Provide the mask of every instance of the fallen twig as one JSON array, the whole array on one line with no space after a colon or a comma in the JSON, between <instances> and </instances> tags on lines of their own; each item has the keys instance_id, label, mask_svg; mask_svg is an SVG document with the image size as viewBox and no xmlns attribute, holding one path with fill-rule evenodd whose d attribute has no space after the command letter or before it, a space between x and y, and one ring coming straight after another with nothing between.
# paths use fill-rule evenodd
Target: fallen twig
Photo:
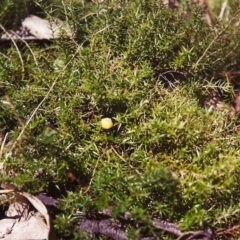
<instances>
[{"instance_id":1,"label":"fallen twig","mask_svg":"<svg viewBox=\"0 0 240 240\"><path fill-rule=\"evenodd\" d=\"M77 228L80 228L78 229L83 230L90 233L98 233L116 240L122 240L127 239L127 235L125 231L116 226L114 226L112 221L108 219L104 220L91 220L87 219L84 217L80 217L77 221Z\"/></svg>"},{"instance_id":2,"label":"fallen twig","mask_svg":"<svg viewBox=\"0 0 240 240\"><path fill-rule=\"evenodd\" d=\"M236 225L228 229L220 229L216 231L216 236L222 236L226 237L227 235L228 237L231 236L237 235L235 234L240 231L240 224Z\"/></svg>"},{"instance_id":3,"label":"fallen twig","mask_svg":"<svg viewBox=\"0 0 240 240\"><path fill-rule=\"evenodd\" d=\"M123 217L119 218L116 222L112 217L111 210L105 209L98 213L104 218L108 217L108 219L99 220L95 220L88 219L84 216L78 217L76 222L77 226L76 227L81 230L85 231L89 233L100 234L111 238L115 240L120 240L129 239L126 231L119 223L123 220L127 220L131 223L135 222L129 212L124 213ZM152 222L152 226L158 229L175 236L177 240L192 240L196 239L207 240L212 240L214 235L212 230L210 228L203 230L197 231L181 232L181 231L178 225L165 221L158 219L153 219ZM157 238L151 236L145 237L144 236L137 239L138 240L153 240Z\"/></svg>"}]
</instances>

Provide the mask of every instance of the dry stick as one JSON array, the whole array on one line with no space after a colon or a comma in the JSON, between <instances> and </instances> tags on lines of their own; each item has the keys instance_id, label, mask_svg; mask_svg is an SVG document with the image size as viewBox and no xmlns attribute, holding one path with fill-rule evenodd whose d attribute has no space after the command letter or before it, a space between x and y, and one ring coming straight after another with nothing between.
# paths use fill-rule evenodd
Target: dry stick
<instances>
[{"instance_id":1,"label":"dry stick","mask_svg":"<svg viewBox=\"0 0 240 240\"><path fill-rule=\"evenodd\" d=\"M157 219L156 219L152 221L154 227L158 229L162 230L171 234L178 237L182 236L183 233L181 231L178 225L171 223L170 222Z\"/></svg>"},{"instance_id":2,"label":"dry stick","mask_svg":"<svg viewBox=\"0 0 240 240\"><path fill-rule=\"evenodd\" d=\"M11 59L4 54L0 52L0 55L7 59L8 60L9 60Z\"/></svg>"},{"instance_id":3,"label":"dry stick","mask_svg":"<svg viewBox=\"0 0 240 240\"><path fill-rule=\"evenodd\" d=\"M20 126L24 127L24 124L21 118L17 112L8 95L5 95L6 102L7 100L13 113L16 117L18 121L19 125L22 125ZM37 67L38 65L38 63L36 58L32 50L28 44L25 40L21 39L26 45L32 54L33 56L34 61L36 65ZM20 59L21 59L22 59L19 50L15 44L14 40L11 37L11 39L13 42L16 48L19 53ZM3 149L4 143L1 147L0 156L0 160L1 158L3 153ZM21 61L23 65L23 61L21 60ZM21 70L24 72L24 69ZM7 139L5 139L4 144L6 140ZM5 32L8 34L6 31ZM16 35L15 32L14 34ZM5 137L7 136L6 134ZM1 28L1 24L0 26ZM10 36L9 34L8 36Z\"/></svg>"},{"instance_id":4,"label":"dry stick","mask_svg":"<svg viewBox=\"0 0 240 240\"><path fill-rule=\"evenodd\" d=\"M10 151L12 151L16 145L19 140L22 136L27 127L38 110L48 97L51 92L56 84L58 79L61 77L62 73L64 73L65 70L73 59L74 59L77 54L79 49L82 45L79 45L76 51L72 57L67 63L62 70L58 75L51 86L47 93L43 99L34 110L26 123L19 135L13 144Z\"/></svg>"},{"instance_id":5,"label":"dry stick","mask_svg":"<svg viewBox=\"0 0 240 240\"><path fill-rule=\"evenodd\" d=\"M18 35L13 31L11 33L18 38L15 39L23 41L25 43L27 47L30 51L33 57L34 61L37 67L38 65L38 63L36 58L31 48L28 43L23 39L25 38L23 38ZM5 30L5 34L6 32L9 38L9 35L11 40L13 39L9 33L7 32Z\"/></svg>"},{"instance_id":6,"label":"dry stick","mask_svg":"<svg viewBox=\"0 0 240 240\"><path fill-rule=\"evenodd\" d=\"M208 5L206 1L207 0L199 0L199 2L204 12L207 23L209 26L211 30L213 30L211 17L210 16Z\"/></svg>"},{"instance_id":7,"label":"dry stick","mask_svg":"<svg viewBox=\"0 0 240 240\"><path fill-rule=\"evenodd\" d=\"M122 240L127 239L127 232L120 227L116 225L112 219L112 213L110 209L104 209L99 213L105 217L108 217L108 219L98 220L92 220L88 219L84 216L78 217L76 222L79 229L91 233L96 233L104 235L116 240ZM209 240L213 240L213 231L209 228L205 230L196 231L182 232L181 231L178 225L165 221L157 219L152 220L152 224L155 228L175 236L179 240L194 239ZM123 219L128 220L133 220L130 212L125 212ZM136 240L153 240L157 238L151 237L140 237Z\"/></svg>"},{"instance_id":8,"label":"dry stick","mask_svg":"<svg viewBox=\"0 0 240 240\"><path fill-rule=\"evenodd\" d=\"M77 220L77 228L80 228L78 229L83 230L89 233L101 234L105 236L109 237L116 240L127 240L127 236L126 232L115 226L114 225L112 221L108 219L104 220L90 220L83 217L82 217Z\"/></svg>"},{"instance_id":9,"label":"dry stick","mask_svg":"<svg viewBox=\"0 0 240 240\"><path fill-rule=\"evenodd\" d=\"M27 47L30 51L33 57L35 63L38 68L38 62L31 48L27 42L22 38L19 39L25 43ZM16 33L13 34L18 35Z\"/></svg>"},{"instance_id":10,"label":"dry stick","mask_svg":"<svg viewBox=\"0 0 240 240\"><path fill-rule=\"evenodd\" d=\"M7 138L8 133L6 133L2 142L0 152L0 160L2 158L4 146ZM2 166L0 166L0 170L1 168ZM2 165L2 163L0 164Z\"/></svg>"},{"instance_id":11,"label":"dry stick","mask_svg":"<svg viewBox=\"0 0 240 240\"><path fill-rule=\"evenodd\" d=\"M98 158L96 162L93 170L91 180L90 178L89 184L87 188L84 192L84 194L88 192L92 184L94 175L95 175L96 171L97 168L100 160L103 155L102 153Z\"/></svg>"},{"instance_id":12,"label":"dry stick","mask_svg":"<svg viewBox=\"0 0 240 240\"><path fill-rule=\"evenodd\" d=\"M91 234L93 233L97 234L101 234L115 240L126 240L128 239L127 234L127 232L123 230L119 227L113 224L115 223L109 219L101 220L91 220L84 218L86 217L82 217L77 219L77 229L85 231ZM135 240L154 240L157 238L151 237L140 237Z\"/></svg>"},{"instance_id":13,"label":"dry stick","mask_svg":"<svg viewBox=\"0 0 240 240\"><path fill-rule=\"evenodd\" d=\"M177 237L179 237L183 235L183 234L180 229L179 226L170 222L158 219L154 219L153 221L152 219L152 225L157 229L159 229L171 234ZM112 218L113 216L111 210L107 208L108 209L104 209L99 213L102 215L106 217ZM133 220L132 216L130 212L125 212L124 215L123 219L126 220Z\"/></svg>"},{"instance_id":14,"label":"dry stick","mask_svg":"<svg viewBox=\"0 0 240 240\"><path fill-rule=\"evenodd\" d=\"M240 212L240 209L235 209L237 210L232 211L229 213L227 213L217 218L216 220L219 222L223 219L226 219L233 216L234 215L235 215Z\"/></svg>"},{"instance_id":15,"label":"dry stick","mask_svg":"<svg viewBox=\"0 0 240 240\"><path fill-rule=\"evenodd\" d=\"M233 226L232 228L224 230L220 229L221 230L217 230L216 235L217 236L232 235L234 235L233 231L234 233L239 232L240 228L240 225L235 225L237 226Z\"/></svg>"},{"instance_id":16,"label":"dry stick","mask_svg":"<svg viewBox=\"0 0 240 240\"><path fill-rule=\"evenodd\" d=\"M208 51L218 38L222 35L224 31L226 31L229 26L231 23L235 18L240 11L240 7L235 13L233 17L230 20L225 28L221 31L219 32L221 33L218 33L208 46L205 50L202 55L195 64L194 63L190 70L191 71L195 69L205 56L206 55Z\"/></svg>"},{"instance_id":17,"label":"dry stick","mask_svg":"<svg viewBox=\"0 0 240 240\"><path fill-rule=\"evenodd\" d=\"M13 43L16 49L20 59L22 66L22 73L24 73L24 63L20 52L19 48L18 48L16 43L9 33L6 31L4 27L0 24L0 28L6 33L9 38Z\"/></svg>"},{"instance_id":18,"label":"dry stick","mask_svg":"<svg viewBox=\"0 0 240 240\"><path fill-rule=\"evenodd\" d=\"M222 19L226 9L227 8L228 0L225 0L223 4L222 3L222 7L220 13L218 17L220 20Z\"/></svg>"}]
</instances>

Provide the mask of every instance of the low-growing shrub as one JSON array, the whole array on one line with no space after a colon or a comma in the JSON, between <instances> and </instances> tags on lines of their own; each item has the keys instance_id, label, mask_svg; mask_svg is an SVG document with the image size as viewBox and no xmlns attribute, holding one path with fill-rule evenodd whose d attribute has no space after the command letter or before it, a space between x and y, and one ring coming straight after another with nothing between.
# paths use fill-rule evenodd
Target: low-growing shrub
<instances>
[{"instance_id":1,"label":"low-growing shrub","mask_svg":"<svg viewBox=\"0 0 240 240\"><path fill-rule=\"evenodd\" d=\"M78 230L72 231L78 211L95 220L96 214L104 209L110 209L116 218L129 211L135 220L129 224L123 224L123 228L129 233L129 239L136 239L140 236L153 236L170 240L168 235L161 233L152 226L151 219L157 218L179 224L183 231L202 229L207 225L213 228L217 237L221 238L219 229L237 225L239 220L239 142L238 118L233 112L232 106L238 75L239 44L238 39L239 8L235 7L229 15L229 20L214 22L214 31L210 30L202 15L202 8L194 6L187 20L183 18L182 9L174 10L168 8L157 0L142 0L128 1L120 1L86 2L70 1L61 6L60 0L53 3L39 1L33 6L42 9L41 16L51 15L68 21L76 35L74 39L64 38L49 41L25 42L16 39L14 43L0 41L0 98L1 170L2 182L9 181L24 191L35 192L44 191L53 197L61 200L60 211L54 223L59 235L59 239L80 238ZM204 105L205 99L212 92L218 92L222 97L222 108L215 110ZM107 130L101 128L100 120L105 117L112 118L114 126ZM7 14L13 11L13 5L6 5L0 13L0 19L7 19Z\"/></svg>"}]
</instances>

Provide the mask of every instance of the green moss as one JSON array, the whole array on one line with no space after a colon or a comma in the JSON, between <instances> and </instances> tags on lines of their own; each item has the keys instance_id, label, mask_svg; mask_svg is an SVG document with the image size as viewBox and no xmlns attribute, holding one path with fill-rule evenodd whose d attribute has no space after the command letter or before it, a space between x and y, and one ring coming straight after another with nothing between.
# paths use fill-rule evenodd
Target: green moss
<instances>
[{"instance_id":1,"label":"green moss","mask_svg":"<svg viewBox=\"0 0 240 240\"><path fill-rule=\"evenodd\" d=\"M234 72L237 79L239 64L239 31L235 26L238 12L235 8L234 20L217 24L215 32L211 32L202 17L201 10L193 8L191 15L187 21L183 19L181 11L173 11L160 4L158 0L137 1L107 1L101 4L66 3L64 8L57 0L53 5L39 3L42 10L52 15L50 6L61 11L77 33L76 39L63 39L42 43L17 43L18 49L13 45L1 46L0 63L0 132L2 137L8 135L1 152L4 165L1 179L11 181L20 188L30 192L52 189L60 194L64 215L58 215L55 225L61 234L66 235L72 230L71 222L76 211L88 212L110 207L115 215L121 214L129 210L139 223L151 229L149 219L156 217L169 220L179 224L186 230L202 228L206 222L217 229L237 222L239 205L239 160L240 155L239 144L238 122L235 117L230 117L233 87L230 82L229 72ZM225 96L227 109L222 110L210 110L202 104L204 96L213 90L219 91ZM109 130L101 130L100 121L104 117L111 117L115 126ZM39 168L43 168L45 173L36 178L32 178ZM130 233L135 237L140 233L130 228ZM1 11L0 17L7 18L7 12Z\"/></svg>"}]
</instances>

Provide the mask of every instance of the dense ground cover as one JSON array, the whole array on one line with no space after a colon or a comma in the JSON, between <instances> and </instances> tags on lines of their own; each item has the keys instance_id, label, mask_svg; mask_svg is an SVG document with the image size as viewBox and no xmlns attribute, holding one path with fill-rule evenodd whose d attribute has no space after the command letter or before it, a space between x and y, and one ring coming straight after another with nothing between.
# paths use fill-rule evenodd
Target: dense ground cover
<instances>
[{"instance_id":1,"label":"dense ground cover","mask_svg":"<svg viewBox=\"0 0 240 240\"><path fill-rule=\"evenodd\" d=\"M73 231L77 217L84 215L89 219L98 219L99 210L110 209L114 219L120 219L123 229L129 233L128 239L136 239L140 236L153 236L157 239L172 239L172 236L155 229L152 225L153 218L165 220L179 225L182 231L197 230L210 226L220 240L226 235L238 240L239 206L240 189L239 184L240 161L239 138L239 120L232 107L239 71L239 8L233 1L228 4L221 21L214 20L214 31L210 30L203 17L201 8L192 7L187 19L183 19L182 8L173 11L155 0L107 1L103 3L93 3L74 1L59 2L17 1L25 7L17 9L9 0L1 4L0 17L2 24L8 29L14 27L23 13L33 13L43 16L51 15L68 21L76 35L74 39L64 38L51 41L26 42L18 41L14 44L9 42L1 42L0 65L0 84L1 182L11 182L20 189L32 193L43 191L61 202L59 209L52 210L54 217L54 225L58 232L58 239L74 238L78 239L82 232L78 230ZM205 105L206 98L213 92L218 93L222 99L220 108L214 109ZM108 130L101 129L100 120L105 117L113 118L114 127ZM213 16L218 16L221 4L213 4L209 1ZM127 211L135 221L121 222L121 217ZM11 22L8 19L8 12L17 19Z\"/></svg>"}]
</instances>

